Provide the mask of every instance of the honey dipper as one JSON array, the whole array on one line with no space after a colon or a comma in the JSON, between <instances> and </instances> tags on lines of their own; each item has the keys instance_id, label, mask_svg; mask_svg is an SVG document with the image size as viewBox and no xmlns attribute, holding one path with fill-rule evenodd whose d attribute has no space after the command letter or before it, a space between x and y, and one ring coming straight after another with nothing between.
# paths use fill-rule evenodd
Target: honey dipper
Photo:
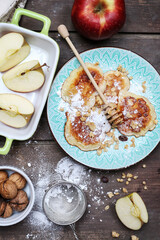
<instances>
[{"instance_id":1,"label":"honey dipper","mask_svg":"<svg viewBox=\"0 0 160 240\"><path fill-rule=\"evenodd\" d=\"M83 61L80 55L71 41L69 37L69 33L65 25L59 25L58 27L58 31L61 36L65 39L75 55L86 73L88 77L94 86L105 105L103 108L103 110L104 110L108 120L111 125L116 126L121 122L123 121L122 114L116 108L116 104L108 104L108 103L104 95L94 79Z\"/></svg>"}]
</instances>

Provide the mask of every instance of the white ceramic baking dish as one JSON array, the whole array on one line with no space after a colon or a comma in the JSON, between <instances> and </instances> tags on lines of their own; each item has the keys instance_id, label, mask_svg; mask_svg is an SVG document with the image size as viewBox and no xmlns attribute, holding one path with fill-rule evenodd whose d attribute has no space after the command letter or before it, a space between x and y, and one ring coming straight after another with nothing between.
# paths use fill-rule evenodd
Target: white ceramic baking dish
<instances>
[{"instance_id":1,"label":"white ceramic baking dish","mask_svg":"<svg viewBox=\"0 0 160 240\"><path fill-rule=\"evenodd\" d=\"M59 47L57 43L52 39L48 37L48 33L50 26L51 22L49 18L40 14L24 9L18 8L15 12L11 24L5 23L0 23L0 37L9 32L17 32L22 34L31 47L31 51L29 55L23 62L35 59L39 60L40 64L46 63L50 68L43 68L45 75L45 82L41 89L35 91L30 93L15 93L15 94L23 96L31 101L35 107L35 111L29 123L26 127L19 129L13 128L6 125L0 122L0 135L6 137L5 145L0 149L0 154L5 155L9 152L13 139L18 140L26 140L30 138L35 132L41 116L44 107L46 102L47 98L57 65L59 57ZM44 25L43 26L41 33L34 32L30 30L23 28L19 26L19 19L23 15L42 21ZM0 72L0 93L14 93L7 88L4 84L2 80L2 75Z\"/></svg>"}]
</instances>

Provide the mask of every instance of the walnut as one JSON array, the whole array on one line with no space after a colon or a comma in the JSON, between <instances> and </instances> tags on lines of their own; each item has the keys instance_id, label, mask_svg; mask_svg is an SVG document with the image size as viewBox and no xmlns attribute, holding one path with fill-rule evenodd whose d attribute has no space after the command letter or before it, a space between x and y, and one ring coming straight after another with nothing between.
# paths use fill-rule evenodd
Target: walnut
<instances>
[{"instance_id":1,"label":"walnut","mask_svg":"<svg viewBox=\"0 0 160 240\"><path fill-rule=\"evenodd\" d=\"M18 193L16 197L10 201L10 205L14 210L19 211L23 211L27 206L29 202L26 192L22 190L18 190Z\"/></svg>"},{"instance_id":2,"label":"walnut","mask_svg":"<svg viewBox=\"0 0 160 240\"><path fill-rule=\"evenodd\" d=\"M17 194L17 188L15 183L9 180L6 180L0 183L0 193L3 198L8 199L13 199Z\"/></svg>"},{"instance_id":3,"label":"walnut","mask_svg":"<svg viewBox=\"0 0 160 240\"><path fill-rule=\"evenodd\" d=\"M9 178L9 180L10 180L16 184L18 190L19 189L23 189L25 187L26 183L26 179L20 174L16 172L12 174L11 174Z\"/></svg>"},{"instance_id":4,"label":"walnut","mask_svg":"<svg viewBox=\"0 0 160 240\"><path fill-rule=\"evenodd\" d=\"M6 171L0 170L0 182L5 181L8 177L8 173Z\"/></svg>"},{"instance_id":5,"label":"walnut","mask_svg":"<svg viewBox=\"0 0 160 240\"><path fill-rule=\"evenodd\" d=\"M5 210L3 214L3 218L6 218L11 216L13 212L13 211L9 203L7 203L6 206Z\"/></svg>"},{"instance_id":6,"label":"walnut","mask_svg":"<svg viewBox=\"0 0 160 240\"><path fill-rule=\"evenodd\" d=\"M0 197L0 216L3 215L4 212L6 207L6 203L3 198Z\"/></svg>"}]
</instances>

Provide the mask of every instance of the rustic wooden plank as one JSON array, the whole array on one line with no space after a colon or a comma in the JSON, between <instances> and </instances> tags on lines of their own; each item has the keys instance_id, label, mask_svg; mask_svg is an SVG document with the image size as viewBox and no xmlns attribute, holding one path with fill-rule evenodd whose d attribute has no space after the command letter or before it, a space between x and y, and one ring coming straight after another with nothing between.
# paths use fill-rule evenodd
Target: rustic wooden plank
<instances>
[{"instance_id":1,"label":"rustic wooden plank","mask_svg":"<svg viewBox=\"0 0 160 240\"><path fill-rule=\"evenodd\" d=\"M150 239L159 240L159 229L160 217L159 213L160 209L159 200L160 175L159 164L160 149L158 146L145 160L129 168L116 171L104 171L90 170L82 165L82 170L87 172L86 176L79 175L82 177L80 182L82 186L87 186L87 190L84 190L87 197L87 209L85 214L81 220L76 223L76 228L80 239L91 240L111 240L111 231L114 230L120 233L120 239L128 240L133 233L141 239L150 240ZM46 142L22 144L15 142L10 152L7 156L1 156L1 165L8 165L15 166L26 172L33 182L36 192L36 199L33 209L27 218L20 223L8 228L0 227L0 240L41 239L45 239L62 240L60 239L70 240L74 239L73 235L69 227L61 227L54 224L52 225L45 217L41 206L43 196L47 187L53 183L55 170L59 161L66 156L65 152L60 148L56 142ZM118 219L115 212L115 203L117 199L125 195L121 190L122 187L126 187L129 193L136 191L141 195L146 204L149 214L149 223L145 224L140 231L132 231L123 226ZM138 180L132 180L129 185L122 183L118 183L116 179L121 177L122 172L126 173L131 173L138 176ZM107 196L107 192L117 190L121 193L120 194L110 199ZM108 183L102 183L100 179L104 176L108 178ZM144 179L147 183L148 190L144 190L142 182ZM110 209L107 211L103 210L106 205L110 205ZM76 167L81 165L73 161ZM141 167L145 162L146 168Z\"/></svg>"},{"instance_id":2,"label":"rustic wooden plank","mask_svg":"<svg viewBox=\"0 0 160 240\"><path fill-rule=\"evenodd\" d=\"M150 33L160 33L160 17L159 19L160 6L159 1L155 0L135 0L129 1L131 0L125 0L126 6L126 22L124 26L121 30L121 32ZM28 0L26 6L27 9L46 15L48 17L52 20L51 30L54 31L56 30L59 24L65 23L70 31L74 31L75 30L71 21L71 11L74 0L70 0L66 1L64 0L58 1L60 0L37 1L32 0ZM26 16L21 23L24 27L38 31L42 28L42 24L38 21L28 19ZM32 25L31 22L32 21Z\"/></svg>"}]
</instances>

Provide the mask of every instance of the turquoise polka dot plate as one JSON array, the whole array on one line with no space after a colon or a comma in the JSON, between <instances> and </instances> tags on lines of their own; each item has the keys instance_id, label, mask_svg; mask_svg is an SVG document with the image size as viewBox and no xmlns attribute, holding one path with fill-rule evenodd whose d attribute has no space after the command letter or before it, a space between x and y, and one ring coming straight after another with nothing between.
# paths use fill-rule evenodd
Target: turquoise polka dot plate
<instances>
[{"instance_id":1,"label":"turquoise polka dot plate","mask_svg":"<svg viewBox=\"0 0 160 240\"><path fill-rule=\"evenodd\" d=\"M63 66L55 78L48 98L47 109L48 121L52 132L57 141L67 154L77 161L87 166L98 169L111 170L127 167L136 163L143 159L155 148L159 141L160 137L160 76L152 66L145 59L130 51L122 49L104 47L106 48L99 48L83 52L81 56L84 62L94 63L99 62L100 66L104 72L110 70L115 70L118 66L120 64L129 71L129 75L134 78L130 81L130 91L147 97L154 106L156 111L158 122L157 126L153 131L149 131L144 137L135 138L135 147L130 147L131 141L131 137L129 137L127 142L120 142L118 150L115 150L113 145L108 150L108 152L103 152L99 157L95 151L90 151L88 152L82 151L78 148L67 143L64 136L64 127L66 120L65 112L62 112L58 109L61 99L60 95L61 87L66 78L70 75L71 71L80 66L79 61L74 57ZM146 80L146 92L142 93L142 83ZM123 148L126 144L130 145L128 149ZM117 130L116 135L120 135Z\"/></svg>"}]
</instances>

